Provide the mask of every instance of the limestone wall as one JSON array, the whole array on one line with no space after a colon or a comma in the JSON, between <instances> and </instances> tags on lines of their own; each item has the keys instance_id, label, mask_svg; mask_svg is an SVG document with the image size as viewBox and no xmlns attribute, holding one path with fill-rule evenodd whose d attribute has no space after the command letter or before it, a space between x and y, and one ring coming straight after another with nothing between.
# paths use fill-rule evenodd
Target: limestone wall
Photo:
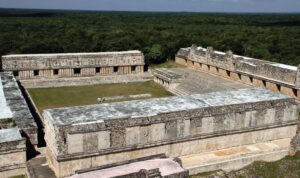
<instances>
[{"instance_id":1,"label":"limestone wall","mask_svg":"<svg viewBox=\"0 0 300 178\"><path fill-rule=\"evenodd\" d=\"M190 68L210 73L224 77L232 80L239 81L246 84L269 89L273 91L282 93L300 100L300 65L299 67L282 64L261 60L251 58L242 56L234 55L230 50L226 53L215 51L210 47L206 49L194 45L189 48L181 48L178 52L175 59L176 62L187 66Z\"/></svg>"},{"instance_id":2,"label":"limestone wall","mask_svg":"<svg viewBox=\"0 0 300 178\"><path fill-rule=\"evenodd\" d=\"M73 53L51 54L46 54L12 55L2 56L2 67L4 71L14 71L14 75L20 79L39 78L51 78L68 77L85 76L106 75L110 75L114 74L118 75L123 74L134 74L143 73L144 69L144 55L139 51L125 51L123 52L113 52L91 53Z\"/></svg>"},{"instance_id":3,"label":"limestone wall","mask_svg":"<svg viewBox=\"0 0 300 178\"><path fill-rule=\"evenodd\" d=\"M250 75L254 75L260 77L276 81L279 83L285 83L291 85L295 85L297 73L297 69L296 67L292 68L285 68L285 65L279 64L269 63L265 61L263 62L260 60L254 60L254 59L249 62L244 60L236 62L236 71L238 72L245 73ZM282 67L278 66L282 65ZM258 63L257 65L255 64Z\"/></svg>"},{"instance_id":4,"label":"limestone wall","mask_svg":"<svg viewBox=\"0 0 300 178\"><path fill-rule=\"evenodd\" d=\"M229 147L262 142L285 138L292 138L296 132L298 115L297 106L292 99L281 99L281 100L239 104L210 107L181 111L169 112L151 116L131 118L108 119L103 121L86 122L88 121L70 124L56 123L48 112L44 112L45 123L45 139L47 143L47 153L50 164L58 176L66 176L72 174L77 170L89 168L102 165L164 153L171 157L174 157L228 148Z\"/></svg>"},{"instance_id":5,"label":"limestone wall","mask_svg":"<svg viewBox=\"0 0 300 178\"><path fill-rule=\"evenodd\" d=\"M26 150L25 139L22 138L20 134L19 129L3 129L5 130L0 130L0 177L7 178L5 177L10 177L18 175L23 175L25 174L26 164Z\"/></svg>"},{"instance_id":6,"label":"limestone wall","mask_svg":"<svg viewBox=\"0 0 300 178\"><path fill-rule=\"evenodd\" d=\"M86 169L91 168L95 168L109 164L116 163L124 161L131 160L154 155L159 154L165 154L170 157L176 157L198 153L202 153L229 148L242 145L246 145L265 142L273 140L278 140L284 138L292 138L296 131L297 127L293 125L291 126L281 127L269 129L253 131L251 132L242 132L234 134L228 135L220 135L212 137L208 137L201 139L196 139L183 142L176 142L172 144L158 144L151 147L145 147L143 148L135 147L131 149L127 149L122 151L110 152L106 154L91 154L84 157L75 157L72 159L59 160L55 159L55 155L47 146L46 150L46 154L49 165L55 172L58 177L62 177L74 174L78 170ZM263 157L263 154L260 156Z\"/></svg>"}]
</instances>

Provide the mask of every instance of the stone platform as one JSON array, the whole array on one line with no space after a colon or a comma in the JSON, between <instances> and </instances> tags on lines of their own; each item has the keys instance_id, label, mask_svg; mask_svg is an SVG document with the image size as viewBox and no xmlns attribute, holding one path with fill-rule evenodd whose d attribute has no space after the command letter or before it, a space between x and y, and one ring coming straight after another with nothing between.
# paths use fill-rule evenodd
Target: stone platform
<instances>
[{"instance_id":1,"label":"stone platform","mask_svg":"<svg viewBox=\"0 0 300 178\"><path fill-rule=\"evenodd\" d=\"M182 96L186 95L206 93L212 92L227 91L240 89L245 88L249 88L249 86L230 80L214 75L199 71L195 71L187 68L172 68L166 69L162 68L158 74L154 72L155 80L158 83L165 86L169 91L176 95ZM179 80L173 81L166 79L167 73L172 73L173 75L180 76L184 76ZM166 72L166 75L163 77L162 72ZM169 83L168 85L165 83Z\"/></svg>"},{"instance_id":2,"label":"stone platform","mask_svg":"<svg viewBox=\"0 0 300 178\"><path fill-rule=\"evenodd\" d=\"M260 143L248 145L244 145L216 151L206 153L196 154L189 155L180 157L183 167L188 170L192 175L204 172L208 172L216 170L220 170L229 171L240 169L256 161L274 161L279 160L283 158L288 154L289 150L289 144L292 139L278 139L280 140L275 140L267 142Z\"/></svg>"}]
</instances>

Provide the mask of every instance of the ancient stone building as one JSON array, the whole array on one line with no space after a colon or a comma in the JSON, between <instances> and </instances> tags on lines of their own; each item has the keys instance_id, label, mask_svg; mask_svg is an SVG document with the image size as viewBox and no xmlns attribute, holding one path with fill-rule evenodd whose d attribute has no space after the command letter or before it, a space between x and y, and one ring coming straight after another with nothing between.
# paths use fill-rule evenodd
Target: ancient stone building
<instances>
[{"instance_id":1,"label":"ancient stone building","mask_svg":"<svg viewBox=\"0 0 300 178\"><path fill-rule=\"evenodd\" d=\"M207 49L193 45L192 47L188 48L181 48L178 52L176 56L176 62L181 64L186 65L190 68L207 72L250 85L264 88L290 96L300 100L300 67L293 66L267 61L241 56L235 55L230 51L225 53L217 51L214 51L212 47L208 47Z\"/></svg>"},{"instance_id":2,"label":"ancient stone building","mask_svg":"<svg viewBox=\"0 0 300 178\"><path fill-rule=\"evenodd\" d=\"M99 76L106 75L129 74L136 74L143 73L144 69L144 58L143 54L139 51L125 51L123 52L112 52L90 53L72 53L50 54L38 54L16 55L12 55L2 56L2 67L4 71L13 71L15 77L19 79L28 79L51 78L80 77L78 76Z\"/></svg>"},{"instance_id":3,"label":"ancient stone building","mask_svg":"<svg viewBox=\"0 0 300 178\"><path fill-rule=\"evenodd\" d=\"M300 100L300 67L286 65L235 55L230 51L226 53L215 51L211 47L206 49L195 46L180 49L176 56L176 61L189 67L182 69L160 69L144 74L144 55L139 51L93 53L54 54L10 55L2 57L2 70L10 72L0 72L0 177L8 177L24 172L26 166L25 141L34 145L38 143L37 124L30 111L37 115L35 106L30 96L26 96L26 87L47 87L73 85L86 85L153 80L169 89L173 87L182 89L174 91L175 97L129 101L113 103L44 110L41 120L44 127L46 144L45 152L49 166L55 173L57 177L71 176L75 178L90 177L100 175L110 177L144 177L159 176L169 178L183 178L198 173L222 169L228 171L241 168L257 160L272 161L278 160L289 154L293 154L299 150L299 135L295 137L297 130L299 112L295 98ZM22 94L29 100L26 102ZM184 88L192 83L195 85ZM28 103L32 105L29 110ZM252 86L264 88L259 89Z\"/></svg>"},{"instance_id":4,"label":"ancient stone building","mask_svg":"<svg viewBox=\"0 0 300 178\"><path fill-rule=\"evenodd\" d=\"M38 145L37 132L37 125L30 111L28 106L18 85L16 80L11 72L0 72L0 128L9 128L16 127L22 130L23 136L27 137L29 142L34 145Z\"/></svg>"},{"instance_id":5,"label":"ancient stone building","mask_svg":"<svg viewBox=\"0 0 300 178\"><path fill-rule=\"evenodd\" d=\"M271 161L283 158L289 151L290 140L296 135L298 116L297 105L293 98L262 89L240 89L240 90L183 96L178 96L166 98L124 102L45 110L43 114L45 121L45 139L47 143L46 153L49 164L58 177L73 175L79 171L92 168L96 169L102 166L162 154L168 157L181 159L184 168L189 170L193 174L200 172L214 170L223 168L228 170L238 168L257 160L264 160ZM192 161L198 158L202 161Z\"/></svg>"}]
</instances>

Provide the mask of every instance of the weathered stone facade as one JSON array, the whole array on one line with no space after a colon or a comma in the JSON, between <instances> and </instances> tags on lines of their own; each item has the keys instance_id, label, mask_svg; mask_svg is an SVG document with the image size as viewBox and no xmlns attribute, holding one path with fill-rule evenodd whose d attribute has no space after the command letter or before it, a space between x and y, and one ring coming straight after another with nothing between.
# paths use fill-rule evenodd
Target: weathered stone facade
<instances>
[{"instance_id":1,"label":"weathered stone facade","mask_svg":"<svg viewBox=\"0 0 300 178\"><path fill-rule=\"evenodd\" d=\"M212 47L208 47L207 49L194 45L189 48L181 48L178 52L176 56L176 62L187 66L194 69L199 70L217 75L253 86L265 88L276 92L280 92L284 94L295 98L300 100L300 66L292 66L261 60L235 55L230 51L226 53L214 51Z\"/></svg>"},{"instance_id":2,"label":"weathered stone facade","mask_svg":"<svg viewBox=\"0 0 300 178\"><path fill-rule=\"evenodd\" d=\"M58 177L70 176L79 170L86 169L159 154L165 154L169 157L176 157L225 149L242 145L247 145L275 140L286 139L290 140L296 133L298 118L298 110L294 99L262 89L243 89L238 91L219 92L186 96L125 102L68 108L45 110L43 114L45 121L45 139L47 143L47 158L51 167Z\"/></svg>"},{"instance_id":3,"label":"weathered stone facade","mask_svg":"<svg viewBox=\"0 0 300 178\"><path fill-rule=\"evenodd\" d=\"M12 55L2 56L2 69L5 71L13 71L14 75L19 79L27 79L50 78L70 77L87 76L115 75L122 74L136 74L143 73L144 69L144 55L139 51L125 51L123 52L112 52L90 53L72 53L50 54L39 54L17 55Z\"/></svg>"},{"instance_id":4,"label":"weathered stone facade","mask_svg":"<svg viewBox=\"0 0 300 178\"><path fill-rule=\"evenodd\" d=\"M0 177L3 178L11 177L19 175L25 175L26 171L26 148L25 139L21 137L20 130L16 128L12 128L14 129L4 129L0 130Z\"/></svg>"}]
</instances>

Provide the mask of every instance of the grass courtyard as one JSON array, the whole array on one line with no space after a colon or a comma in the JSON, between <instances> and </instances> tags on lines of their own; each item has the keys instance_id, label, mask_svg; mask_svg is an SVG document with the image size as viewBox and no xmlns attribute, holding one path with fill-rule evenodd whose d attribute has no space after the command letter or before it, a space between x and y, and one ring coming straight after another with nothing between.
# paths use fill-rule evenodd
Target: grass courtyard
<instances>
[{"instance_id":1,"label":"grass courtyard","mask_svg":"<svg viewBox=\"0 0 300 178\"><path fill-rule=\"evenodd\" d=\"M122 84L107 84L88 86L74 86L70 87L48 88L40 88L28 89L28 93L29 92L39 111L42 112L42 110L52 108L66 107L84 105L95 104L99 104L97 98L116 96L122 96L142 94L151 94L153 99L154 98L172 96L172 94L164 89L163 87L151 81L146 82L142 82ZM123 100L115 100L112 102L120 101L125 101ZM145 99L144 97L140 99ZM124 99L129 100L131 99ZM106 101L111 102L113 101Z\"/></svg>"}]
</instances>

